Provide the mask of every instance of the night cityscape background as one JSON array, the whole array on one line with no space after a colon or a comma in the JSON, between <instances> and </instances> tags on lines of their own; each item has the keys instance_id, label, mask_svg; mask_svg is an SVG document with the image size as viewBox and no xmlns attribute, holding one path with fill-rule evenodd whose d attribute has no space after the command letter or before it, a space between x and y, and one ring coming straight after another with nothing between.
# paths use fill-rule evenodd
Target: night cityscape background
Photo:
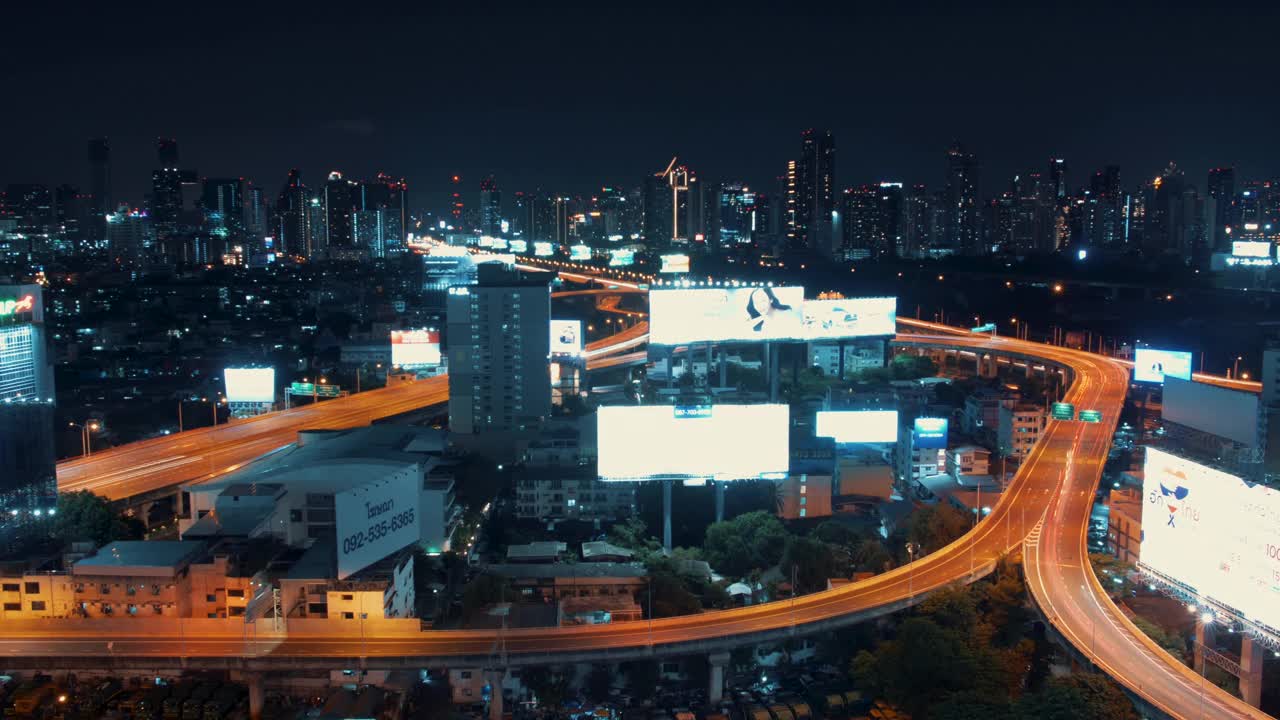
<instances>
[{"instance_id":1,"label":"night cityscape background","mask_svg":"<svg viewBox=\"0 0 1280 720\"><path fill-rule=\"evenodd\" d=\"M0 708L23 718L402 718L758 720L825 718L1268 718L1280 705L1280 324L1271 316L1280 279L1280 101L1267 84L1276 6L1239 4L795 6L772 5L388 7L131 5L8 8L0 76L9 103L0 128Z\"/></svg>"}]
</instances>

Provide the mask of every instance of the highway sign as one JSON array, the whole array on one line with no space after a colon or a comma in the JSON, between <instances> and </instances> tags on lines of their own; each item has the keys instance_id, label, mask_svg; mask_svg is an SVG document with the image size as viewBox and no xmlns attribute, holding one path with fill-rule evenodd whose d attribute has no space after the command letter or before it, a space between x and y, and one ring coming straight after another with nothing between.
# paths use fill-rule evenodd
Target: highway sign
<instances>
[{"instance_id":1,"label":"highway sign","mask_svg":"<svg viewBox=\"0 0 1280 720\"><path fill-rule=\"evenodd\" d=\"M311 396L331 398L340 396L340 387L336 385L320 384L293 382L288 389L289 394L297 396Z\"/></svg>"},{"instance_id":2,"label":"highway sign","mask_svg":"<svg viewBox=\"0 0 1280 720\"><path fill-rule=\"evenodd\" d=\"M983 325L982 325L971 328L971 332L974 333L993 332L996 331L996 323L988 323Z\"/></svg>"},{"instance_id":3,"label":"highway sign","mask_svg":"<svg viewBox=\"0 0 1280 720\"><path fill-rule=\"evenodd\" d=\"M1080 410L1079 413L1078 418L1081 422L1098 423L1102 421L1102 415L1100 411L1094 410Z\"/></svg>"},{"instance_id":4,"label":"highway sign","mask_svg":"<svg viewBox=\"0 0 1280 720\"><path fill-rule=\"evenodd\" d=\"M293 395L311 395L316 394L314 384L310 383L293 382L289 388L289 393Z\"/></svg>"},{"instance_id":5,"label":"highway sign","mask_svg":"<svg viewBox=\"0 0 1280 720\"><path fill-rule=\"evenodd\" d=\"M1051 418L1057 420L1073 420L1075 417L1075 408L1073 404L1060 402L1054 402L1051 408Z\"/></svg>"},{"instance_id":6,"label":"highway sign","mask_svg":"<svg viewBox=\"0 0 1280 720\"><path fill-rule=\"evenodd\" d=\"M340 387L335 385L318 385L316 395L319 397L338 397L340 394Z\"/></svg>"}]
</instances>

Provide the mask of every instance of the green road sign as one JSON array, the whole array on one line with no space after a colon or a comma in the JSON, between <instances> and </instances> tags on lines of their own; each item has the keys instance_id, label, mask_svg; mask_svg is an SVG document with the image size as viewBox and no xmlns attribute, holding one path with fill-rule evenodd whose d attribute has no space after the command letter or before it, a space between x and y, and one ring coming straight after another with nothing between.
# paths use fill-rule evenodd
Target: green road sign
<instances>
[{"instance_id":1,"label":"green road sign","mask_svg":"<svg viewBox=\"0 0 1280 720\"><path fill-rule=\"evenodd\" d=\"M1080 410L1079 413L1078 418L1081 422L1098 423L1102 421L1102 415L1100 411L1094 410Z\"/></svg>"},{"instance_id":2,"label":"green road sign","mask_svg":"<svg viewBox=\"0 0 1280 720\"><path fill-rule=\"evenodd\" d=\"M1073 420L1075 417L1075 408L1073 404L1060 402L1054 402L1051 408L1051 417L1056 420Z\"/></svg>"},{"instance_id":3,"label":"green road sign","mask_svg":"<svg viewBox=\"0 0 1280 720\"><path fill-rule=\"evenodd\" d=\"M315 385L310 383L293 382L289 389L290 394L297 395L311 395L316 394Z\"/></svg>"},{"instance_id":4,"label":"green road sign","mask_svg":"<svg viewBox=\"0 0 1280 720\"><path fill-rule=\"evenodd\" d=\"M996 329L996 323L988 323L986 324L971 328L971 332L973 333L994 332Z\"/></svg>"},{"instance_id":5,"label":"green road sign","mask_svg":"<svg viewBox=\"0 0 1280 720\"><path fill-rule=\"evenodd\" d=\"M318 385L316 394L320 397L338 397L340 394L340 388L335 385Z\"/></svg>"}]
</instances>

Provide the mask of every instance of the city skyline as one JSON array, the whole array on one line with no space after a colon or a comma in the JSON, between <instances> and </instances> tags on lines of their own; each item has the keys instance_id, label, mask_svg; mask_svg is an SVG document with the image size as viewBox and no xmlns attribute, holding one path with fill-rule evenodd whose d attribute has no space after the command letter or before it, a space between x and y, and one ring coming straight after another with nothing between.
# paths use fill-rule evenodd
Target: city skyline
<instances>
[{"instance_id":1,"label":"city skyline","mask_svg":"<svg viewBox=\"0 0 1280 720\"><path fill-rule=\"evenodd\" d=\"M70 40L53 64L8 62L9 91L40 111L12 117L0 150L8 160L1 182L90 185L84 143L92 136L111 138L116 194L140 205L154 164L156 136L176 137L188 165L207 177L245 177L270 189L294 166L313 181L335 170L362 178L384 171L407 178L420 199L445 194L455 173L471 188L492 173L504 188L587 194L603 185L634 183L675 155L704 176L765 186L796 158L794 135L808 126L830 129L839 141L838 188L882 180L939 185L945 176L944 150L957 139L980 158L987 181L1001 183L1054 157L1066 158L1076 180L1106 165L1120 165L1129 181L1153 176L1174 160L1199 187L1210 167L1233 165L1241 177L1271 177L1280 166L1280 153L1265 135L1277 101L1258 94L1243 73L1215 72L1200 58L1216 45L1239 68L1263 61L1262 44L1249 40L1273 10L1205 12L1132 8L1071 15L1040 9L1009 10L981 24L956 9L909 16L886 11L761 17L755 12L690 14L688 26L698 39L684 43L653 30L657 21L612 10L562 18L566 29L552 35L551 19L520 14L413 16L400 23L362 19L341 27L322 13L290 29L266 10L256 34L227 20L205 18L205 37L188 49L149 29L157 21L142 13L47 17L30 10L29 26L54 30ZM318 64L289 85L255 74L254 56L272 62L283 47ZM759 50L792 37L807 37L804 57L768 57ZM361 89L350 102L334 102L323 90L329 83ZM631 73L610 69L645 51L655 56ZM224 53L247 42L255 51L223 68ZM231 91L210 92L208 80L230 74ZM131 49L91 61L107 50L104 37ZM674 61L660 52L664 42L688 49ZM175 53L183 62L152 63L153 54ZM374 60L324 64L334 54ZM539 37L575 38L544 48ZM38 52L20 41L6 53ZM109 116L84 108L124 108ZM543 75L566 81L529 82Z\"/></svg>"}]
</instances>

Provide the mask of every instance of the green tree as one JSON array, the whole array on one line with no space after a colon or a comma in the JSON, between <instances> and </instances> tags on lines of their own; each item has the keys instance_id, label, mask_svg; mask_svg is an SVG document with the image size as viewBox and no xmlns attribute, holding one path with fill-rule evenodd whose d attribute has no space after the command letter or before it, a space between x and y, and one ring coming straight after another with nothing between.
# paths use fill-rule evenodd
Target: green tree
<instances>
[{"instance_id":1,"label":"green tree","mask_svg":"<svg viewBox=\"0 0 1280 720\"><path fill-rule=\"evenodd\" d=\"M705 556L713 568L727 576L742 577L754 569L763 569L776 565L780 559L787 539L787 533L781 522L771 514L761 510L744 514L730 520L713 524L707 529L704 545Z\"/></svg>"},{"instance_id":2,"label":"green tree","mask_svg":"<svg viewBox=\"0 0 1280 720\"><path fill-rule=\"evenodd\" d=\"M54 537L64 544L75 541L86 540L93 542L96 548L117 540L136 540L144 538L145 530L139 519L123 516L114 510L107 499L86 491L59 494L57 506L58 511L52 530Z\"/></svg>"},{"instance_id":3,"label":"green tree","mask_svg":"<svg viewBox=\"0 0 1280 720\"><path fill-rule=\"evenodd\" d=\"M959 510L945 502L920 508L910 518L908 535L911 540L919 545L925 554L934 552L956 540L972 527L972 520Z\"/></svg>"},{"instance_id":4,"label":"green tree","mask_svg":"<svg viewBox=\"0 0 1280 720\"><path fill-rule=\"evenodd\" d=\"M488 606L505 601L510 601L515 598L509 583L506 579L496 575L485 573L479 575L466 584L463 590L462 601L463 612L468 616Z\"/></svg>"},{"instance_id":5,"label":"green tree","mask_svg":"<svg viewBox=\"0 0 1280 720\"><path fill-rule=\"evenodd\" d=\"M571 678L569 673L558 667L552 666L532 666L523 671L521 677L522 684L530 690L541 705L551 708L559 708L568 697Z\"/></svg>"},{"instance_id":6,"label":"green tree","mask_svg":"<svg viewBox=\"0 0 1280 720\"><path fill-rule=\"evenodd\" d=\"M790 537L786 544L780 566L785 574L790 574L794 570L798 593L811 593L825 589L829 578L845 575L846 568L842 570L832 547L817 539L809 537Z\"/></svg>"},{"instance_id":7,"label":"green tree","mask_svg":"<svg viewBox=\"0 0 1280 720\"><path fill-rule=\"evenodd\" d=\"M687 589L681 577L671 572L660 570L649 574L649 589L642 594L641 601L647 618L658 618L694 614L702 610L702 602L698 597Z\"/></svg>"},{"instance_id":8,"label":"green tree","mask_svg":"<svg viewBox=\"0 0 1280 720\"><path fill-rule=\"evenodd\" d=\"M1024 697L1019 704L1019 716L1028 720L1138 720L1139 716L1130 701L1116 684L1102 674L1090 673L1074 673L1049 680L1041 692Z\"/></svg>"},{"instance_id":9,"label":"green tree","mask_svg":"<svg viewBox=\"0 0 1280 720\"><path fill-rule=\"evenodd\" d=\"M1007 698L997 697L974 691L966 691L952 694L929 709L928 720L1020 720L1016 714L1015 706Z\"/></svg>"},{"instance_id":10,"label":"green tree","mask_svg":"<svg viewBox=\"0 0 1280 720\"><path fill-rule=\"evenodd\" d=\"M1162 627L1140 616L1135 616L1132 621L1141 631L1176 658L1182 659L1186 653L1186 641L1175 634L1167 631Z\"/></svg>"},{"instance_id":11,"label":"green tree","mask_svg":"<svg viewBox=\"0 0 1280 720\"><path fill-rule=\"evenodd\" d=\"M889 366L889 372L894 380L912 380L936 376L938 372L938 366L931 358L902 354L893 358Z\"/></svg>"}]
</instances>

